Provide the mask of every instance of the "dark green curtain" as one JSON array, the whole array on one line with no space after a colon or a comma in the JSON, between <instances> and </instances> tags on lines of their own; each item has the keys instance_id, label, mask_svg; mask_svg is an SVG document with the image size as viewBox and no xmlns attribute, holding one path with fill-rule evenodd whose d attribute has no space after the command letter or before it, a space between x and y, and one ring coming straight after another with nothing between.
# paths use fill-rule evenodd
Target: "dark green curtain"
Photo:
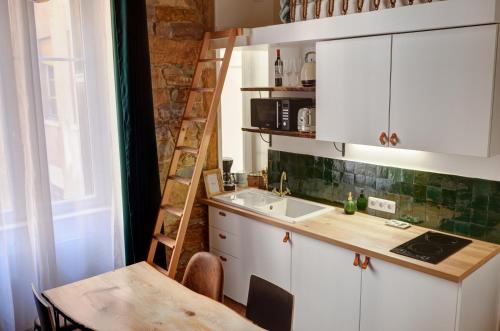
<instances>
[{"instance_id":1,"label":"dark green curtain","mask_svg":"<svg viewBox=\"0 0 500 331\"><path fill-rule=\"evenodd\" d=\"M141 261L146 259L160 201L160 186L156 144L149 55L146 7L145 0L111 0L114 46L115 69L118 121L120 140L124 214L124 229L126 261L127 265Z\"/></svg>"}]
</instances>

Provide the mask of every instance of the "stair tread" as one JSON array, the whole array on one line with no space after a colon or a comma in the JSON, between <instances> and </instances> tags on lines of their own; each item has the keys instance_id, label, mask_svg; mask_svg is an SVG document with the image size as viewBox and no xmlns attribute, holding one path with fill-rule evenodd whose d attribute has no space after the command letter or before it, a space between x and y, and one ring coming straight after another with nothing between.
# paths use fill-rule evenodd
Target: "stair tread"
<instances>
[{"instance_id":1,"label":"stair tread","mask_svg":"<svg viewBox=\"0 0 500 331\"><path fill-rule=\"evenodd\" d=\"M199 152L200 151L196 148L185 146L177 146L176 149L181 151L184 152L194 154L198 154Z\"/></svg>"},{"instance_id":2,"label":"stair tread","mask_svg":"<svg viewBox=\"0 0 500 331\"><path fill-rule=\"evenodd\" d=\"M176 240L169 237L163 234L155 234L155 239L159 242L172 249L174 248L176 244Z\"/></svg>"},{"instance_id":3,"label":"stair tread","mask_svg":"<svg viewBox=\"0 0 500 331\"><path fill-rule=\"evenodd\" d=\"M204 123L207 122L207 118L201 117L185 117L183 120L183 121L196 122Z\"/></svg>"},{"instance_id":4,"label":"stair tread","mask_svg":"<svg viewBox=\"0 0 500 331\"><path fill-rule=\"evenodd\" d=\"M190 185L191 183L191 178L179 176L174 175L176 176L169 176L168 179L171 180L172 180L185 185Z\"/></svg>"},{"instance_id":5,"label":"stair tread","mask_svg":"<svg viewBox=\"0 0 500 331\"><path fill-rule=\"evenodd\" d=\"M201 87L194 87L190 89L192 90L190 91L201 92L214 92L215 90L215 88Z\"/></svg>"},{"instance_id":6,"label":"stair tread","mask_svg":"<svg viewBox=\"0 0 500 331\"><path fill-rule=\"evenodd\" d=\"M174 216L182 217L183 213L183 208L174 206L172 205L166 204L161 206L161 208L165 210L171 214L176 215Z\"/></svg>"},{"instance_id":7,"label":"stair tread","mask_svg":"<svg viewBox=\"0 0 500 331\"><path fill-rule=\"evenodd\" d=\"M169 275L168 276L168 271L165 269L154 263L149 263L150 265L158 271L162 273L163 274L168 277Z\"/></svg>"},{"instance_id":8,"label":"stair tread","mask_svg":"<svg viewBox=\"0 0 500 331\"><path fill-rule=\"evenodd\" d=\"M235 36L238 36L243 34L243 29L239 28L234 28L232 29L220 31L209 32L210 34L210 39L218 39L227 38L232 34L230 33L234 33Z\"/></svg>"},{"instance_id":9,"label":"stair tread","mask_svg":"<svg viewBox=\"0 0 500 331\"><path fill-rule=\"evenodd\" d=\"M225 59L223 58L202 58L204 59L199 59L199 62L213 62L222 61Z\"/></svg>"}]
</instances>

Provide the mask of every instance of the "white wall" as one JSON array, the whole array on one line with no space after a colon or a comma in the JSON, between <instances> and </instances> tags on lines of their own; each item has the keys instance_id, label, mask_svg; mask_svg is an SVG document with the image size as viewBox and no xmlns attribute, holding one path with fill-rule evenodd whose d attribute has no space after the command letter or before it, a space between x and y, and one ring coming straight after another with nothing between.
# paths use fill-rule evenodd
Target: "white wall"
<instances>
[{"instance_id":1,"label":"white wall","mask_svg":"<svg viewBox=\"0 0 500 331\"><path fill-rule=\"evenodd\" d=\"M390 166L449 174L500 181L500 156L496 156L491 158L484 158L470 157L406 150L402 150L380 147L375 147L359 145L348 145L346 147L346 154L345 159L355 161ZM341 158L341 154L334 149L333 143L306 139L274 136L272 149L294 153L305 154L333 158ZM341 143L336 146L341 148Z\"/></svg>"},{"instance_id":2,"label":"white wall","mask_svg":"<svg viewBox=\"0 0 500 331\"><path fill-rule=\"evenodd\" d=\"M223 30L232 27L254 27L271 25L279 23L279 0L215 0L215 30Z\"/></svg>"}]
</instances>

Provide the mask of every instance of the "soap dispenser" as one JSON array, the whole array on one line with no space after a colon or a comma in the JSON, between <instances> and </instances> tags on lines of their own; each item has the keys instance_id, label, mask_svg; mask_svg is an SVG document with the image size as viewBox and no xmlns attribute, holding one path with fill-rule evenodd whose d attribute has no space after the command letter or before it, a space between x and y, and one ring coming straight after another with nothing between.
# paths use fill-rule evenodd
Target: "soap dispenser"
<instances>
[{"instance_id":1,"label":"soap dispenser","mask_svg":"<svg viewBox=\"0 0 500 331\"><path fill-rule=\"evenodd\" d=\"M353 200L351 191L350 193L349 191L348 199L344 204L344 210L345 214L350 215L351 215L355 214L356 210L356 204Z\"/></svg>"}]
</instances>

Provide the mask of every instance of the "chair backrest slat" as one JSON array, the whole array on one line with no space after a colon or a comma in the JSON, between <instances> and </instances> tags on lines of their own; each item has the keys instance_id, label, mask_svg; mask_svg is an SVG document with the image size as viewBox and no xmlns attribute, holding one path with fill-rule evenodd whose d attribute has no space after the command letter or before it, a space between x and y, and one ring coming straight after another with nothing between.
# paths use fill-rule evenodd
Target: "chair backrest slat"
<instances>
[{"instance_id":1,"label":"chair backrest slat","mask_svg":"<svg viewBox=\"0 0 500 331\"><path fill-rule=\"evenodd\" d=\"M41 295L32 283L32 290L37 311L40 323L41 329L43 331L53 331L56 329L55 326L54 315L52 307Z\"/></svg>"}]
</instances>

